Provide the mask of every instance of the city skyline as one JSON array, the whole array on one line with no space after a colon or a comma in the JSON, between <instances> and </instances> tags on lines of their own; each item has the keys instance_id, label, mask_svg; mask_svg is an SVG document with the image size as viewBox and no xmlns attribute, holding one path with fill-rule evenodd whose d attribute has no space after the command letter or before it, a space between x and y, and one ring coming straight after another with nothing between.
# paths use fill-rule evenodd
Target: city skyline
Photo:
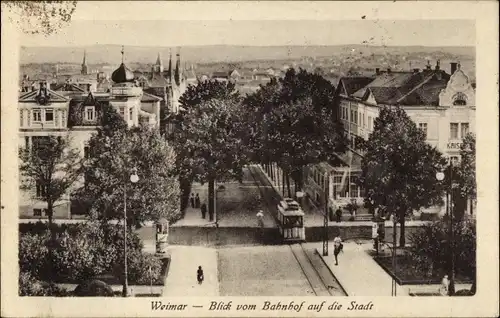
<instances>
[{"instance_id":1,"label":"city skyline","mask_svg":"<svg viewBox=\"0 0 500 318\"><path fill-rule=\"evenodd\" d=\"M432 47L475 46L475 26L473 21L461 20L397 20L319 21L308 20L296 21L291 20L215 21L159 21L136 21L130 20L122 21L75 20L55 34L49 36L41 35L22 35L20 41L21 46L30 47L80 47L98 45L119 45L153 47L176 47L225 45L232 46L330 46L353 45L390 46L421 46ZM461 33L455 32L459 26ZM82 36L82 34L91 34L91 36Z\"/></svg>"}]
</instances>

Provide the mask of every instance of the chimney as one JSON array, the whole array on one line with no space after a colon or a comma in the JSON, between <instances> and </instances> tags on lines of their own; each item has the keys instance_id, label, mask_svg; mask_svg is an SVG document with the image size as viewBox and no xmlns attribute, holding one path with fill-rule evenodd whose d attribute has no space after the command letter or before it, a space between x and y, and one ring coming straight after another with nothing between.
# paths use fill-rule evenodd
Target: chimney
<instances>
[{"instance_id":1,"label":"chimney","mask_svg":"<svg viewBox=\"0 0 500 318\"><path fill-rule=\"evenodd\" d=\"M379 75L380 73L380 68L376 68L375 71L376 71L376 75Z\"/></svg>"},{"instance_id":2,"label":"chimney","mask_svg":"<svg viewBox=\"0 0 500 318\"><path fill-rule=\"evenodd\" d=\"M387 73L390 74L391 74L391 68L387 68Z\"/></svg>"},{"instance_id":3,"label":"chimney","mask_svg":"<svg viewBox=\"0 0 500 318\"><path fill-rule=\"evenodd\" d=\"M439 58L436 62L435 70L440 70L440 61Z\"/></svg>"},{"instance_id":4,"label":"chimney","mask_svg":"<svg viewBox=\"0 0 500 318\"><path fill-rule=\"evenodd\" d=\"M459 64L455 62L452 62L450 63L451 67L450 71L451 71L450 75L452 75L456 72L457 68L457 64Z\"/></svg>"},{"instance_id":5,"label":"chimney","mask_svg":"<svg viewBox=\"0 0 500 318\"><path fill-rule=\"evenodd\" d=\"M89 82L87 85L87 91L90 92L91 90L91 85Z\"/></svg>"},{"instance_id":6,"label":"chimney","mask_svg":"<svg viewBox=\"0 0 500 318\"><path fill-rule=\"evenodd\" d=\"M431 70L430 60L427 60L426 70L427 68L427 70Z\"/></svg>"},{"instance_id":7,"label":"chimney","mask_svg":"<svg viewBox=\"0 0 500 318\"><path fill-rule=\"evenodd\" d=\"M419 73L420 69L418 68L414 68L413 71L415 73Z\"/></svg>"}]
</instances>

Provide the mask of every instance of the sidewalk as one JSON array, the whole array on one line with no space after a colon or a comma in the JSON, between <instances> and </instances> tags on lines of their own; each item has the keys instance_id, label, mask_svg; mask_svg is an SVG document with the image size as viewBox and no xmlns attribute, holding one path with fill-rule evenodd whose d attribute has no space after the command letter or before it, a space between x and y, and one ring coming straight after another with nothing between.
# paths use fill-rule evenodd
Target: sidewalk
<instances>
[{"instance_id":1,"label":"sidewalk","mask_svg":"<svg viewBox=\"0 0 500 318\"><path fill-rule=\"evenodd\" d=\"M365 251L372 248L372 243L367 243L359 244L351 242L344 242L343 252L338 255L339 266L335 266L335 259L333 253L333 242L329 242L329 256L322 256L322 243L309 243L315 246L319 254L323 259L341 285L349 296L391 296L392 279ZM397 296L408 296L408 288L397 285Z\"/></svg>"},{"instance_id":2,"label":"sidewalk","mask_svg":"<svg viewBox=\"0 0 500 318\"><path fill-rule=\"evenodd\" d=\"M169 246L171 261L169 272L166 279L162 297L197 296L219 296L219 290L217 252L215 249L191 246ZM199 285L196 279L196 273L198 266L202 266L205 278L203 283Z\"/></svg>"},{"instance_id":3,"label":"sidewalk","mask_svg":"<svg viewBox=\"0 0 500 318\"><path fill-rule=\"evenodd\" d=\"M262 209L264 213L263 221L266 228L272 228L276 227L275 220L264 204L259 187L247 167L244 171L243 182L239 182L235 181L216 184L216 206L217 218L219 227L258 227L257 212ZM215 221L210 222L208 212L204 220L202 217L200 208L191 208L191 202L185 210L184 218L171 225L174 227L205 227L215 226ZM194 183L192 187L192 193L199 193L201 204L205 203L208 204L208 184L202 185L198 183ZM224 186L224 190L218 190L218 186Z\"/></svg>"}]
</instances>

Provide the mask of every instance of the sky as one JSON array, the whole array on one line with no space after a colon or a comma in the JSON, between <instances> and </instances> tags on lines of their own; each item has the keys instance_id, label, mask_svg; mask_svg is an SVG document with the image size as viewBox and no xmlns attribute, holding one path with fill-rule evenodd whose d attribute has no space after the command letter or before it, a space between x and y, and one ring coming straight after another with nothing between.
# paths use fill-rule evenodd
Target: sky
<instances>
[{"instance_id":1,"label":"sky","mask_svg":"<svg viewBox=\"0 0 500 318\"><path fill-rule=\"evenodd\" d=\"M231 45L252 45L261 46L284 45L326 45L363 44L398 46L418 45L427 46L474 46L476 41L474 20L464 20L465 15L458 14L450 15L448 9L440 13L449 13L439 20L434 14L440 10L436 6L425 15L425 7L415 14L420 9L409 10L407 4L393 4L386 2L370 8L366 3L351 2L347 7L341 3L289 3L285 6L269 2L261 3L212 3L208 5L195 2L178 3L160 2L82 2L78 3L72 22L54 35L49 36L37 35L22 35L20 41L22 46L85 46L97 44L109 44L151 46ZM404 10L404 14L395 14L398 10L397 5ZM461 12L459 2L454 13ZM403 20L396 17L409 17ZM450 19L455 16L462 19ZM417 19L425 16L426 20Z\"/></svg>"}]
</instances>

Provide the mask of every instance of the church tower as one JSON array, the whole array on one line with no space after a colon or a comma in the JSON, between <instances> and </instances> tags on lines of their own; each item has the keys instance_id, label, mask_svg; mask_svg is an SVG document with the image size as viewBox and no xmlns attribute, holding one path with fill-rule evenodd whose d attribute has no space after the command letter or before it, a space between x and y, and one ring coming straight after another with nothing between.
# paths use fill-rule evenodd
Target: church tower
<instances>
[{"instance_id":1,"label":"church tower","mask_svg":"<svg viewBox=\"0 0 500 318\"><path fill-rule=\"evenodd\" d=\"M82 63L81 68L81 75L86 75L90 74L88 72L88 68L86 60L86 50L84 50L84 54Z\"/></svg>"},{"instance_id":2,"label":"church tower","mask_svg":"<svg viewBox=\"0 0 500 318\"><path fill-rule=\"evenodd\" d=\"M163 73L164 68L163 65L160 53L159 52L157 58L156 62L153 67L153 73Z\"/></svg>"},{"instance_id":3,"label":"church tower","mask_svg":"<svg viewBox=\"0 0 500 318\"><path fill-rule=\"evenodd\" d=\"M169 56L169 60L168 73L168 77L171 84L173 84L174 80L174 75L172 65L172 54L170 50Z\"/></svg>"},{"instance_id":4,"label":"church tower","mask_svg":"<svg viewBox=\"0 0 500 318\"><path fill-rule=\"evenodd\" d=\"M180 58L180 54L179 49L176 55L177 58L175 72L175 81L178 87L181 83L182 77L181 65Z\"/></svg>"}]
</instances>

